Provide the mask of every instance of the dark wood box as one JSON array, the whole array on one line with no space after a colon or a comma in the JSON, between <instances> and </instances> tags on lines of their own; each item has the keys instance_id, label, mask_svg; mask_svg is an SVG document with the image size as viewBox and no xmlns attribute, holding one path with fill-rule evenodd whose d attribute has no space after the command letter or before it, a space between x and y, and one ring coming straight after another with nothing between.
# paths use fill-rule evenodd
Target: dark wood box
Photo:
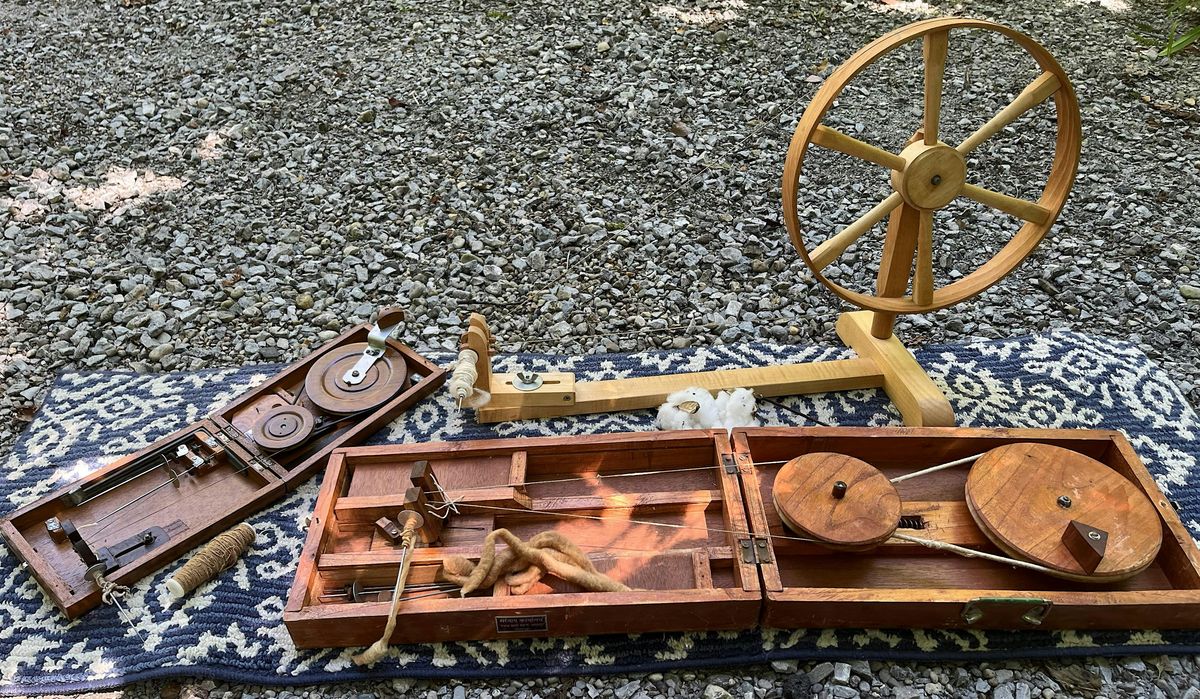
<instances>
[{"instance_id":1,"label":"dark wood box","mask_svg":"<svg viewBox=\"0 0 1200 699\"><path fill-rule=\"evenodd\" d=\"M1098 585L1074 582L981 559L971 559L896 540L864 553L835 552L809 543L771 538L772 562L761 565L765 594L763 624L774 628L829 627L1128 629L1200 627L1200 553L1183 524L1123 435L1112 431L933 428L754 428L733 431L732 439L753 530L776 537L794 535L784 528L772 504L772 486L781 461L811 452L839 452L867 461L891 477L1016 442L1039 442L1071 449L1102 462L1136 484L1150 498L1160 516L1164 543L1150 568L1121 583ZM897 483L905 516L918 517L925 528L910 533L998 553L975 525L963 499L968 465Z\"/></svg>"},{"instance_id":2,"label":"dark wood box","mask_svg":"<svg viewBox=\"0 0 1200 699\"><path fill-rule=\"evenodd\" d=\"M273 454L259 448L248 434L261 412L294 399L303 386L306 372L324 353L349 344L365 342L371 326L364 324L353 328L201 420L171 434L1 518L0 533L12 551L26 563L52 602L69 618L74 618L100 604L100 589L84 576L88 567L68 542L52 538L45 523L52 518L76 521L84 540L96 550L126 542L157 526L162 529L163 542L106 576L111 582L126 586L170 563L194 547L275 500L316 473L335 448L361 442L445 382L446 372L398 341L388 340L388 346L400 353L407 366L409 381L395 396L374 410L345 417L335 428L284 454ZM210 470L176 479L160 467L128 479L114 476L164 454L201 434L226 451ZM71 493L87 491L90 485L98 492L81 503L72 502ZM112 477L119 482L115 487L97 486Z\"/></svg>"},{"instance_id":3,"label":"dark wood box","mask_svg":"<svg viewBox=\"0 0 1200 699\"><path fill-rule=\"evenodd\" d=\"M404 601L392 643L410 643L537 636L752 628L758 621L762 598L757 567L741 550L751 545L737 474L721 467L730 447L725 432L693 431L402 445L336 450L331 457L284 614L285 623L297 647L357 646L373 643L382 634L391 598L352 602L336 595L349 583L391 588L397 574L401 553L373 524L379 517L403 509L410 484L404 477L418 461L427 461L450 497L460 502L460 514L450 517L436 545L416 548L408 583L416 585L438 580L443 556L456 553L477 559L486 533L503 526L525 540L542 531L555 529L582 547L600 571L638 590L627 592L587 592L548 575L539 594L511 595L505 582L465 598L454 593Z\"/></svg>"}]
</instances>

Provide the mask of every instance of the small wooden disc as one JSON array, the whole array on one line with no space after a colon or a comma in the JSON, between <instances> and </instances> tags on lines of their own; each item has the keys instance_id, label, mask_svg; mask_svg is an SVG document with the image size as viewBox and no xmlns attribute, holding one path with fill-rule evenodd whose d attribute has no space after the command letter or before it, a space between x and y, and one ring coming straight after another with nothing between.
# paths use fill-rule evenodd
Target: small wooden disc
<instances>
[{"instance_id":1,"label":"small wooden disc","mask_svg":"<svg viewBox=\"0 0 1200 699\"><path fill-rule=\"evenodd\" d=\"M252 427L251 435L255 443L267 450L276 451L292 448L301 444L312 434L315 424L315 419L311 412L303 407L287 404L277 406L263 414Z\"/></svg>"},{"instance_id":2,"label":"small wooden disc","mask_svg":"<svg viewBox=\"0 0 1200 699\"><path fill-rule=\"evenodd\" d=\"M309 399L320 409L331 413L348 414L376 408L391 398L404 386L407 375L407 365L403 356L390 345L365 373L363 380L357 384L351 385L343 380L345 373L357 364L368 343L354 343L332 349L315 361L305 377L305 391Z\"/></svg>"},{"instance_id":3,"label":"small wooden disc","mask_svg":"<svg viewBox=\"0 0 1200 699\"><path fill-rule=\"evenodd\" d=\"M897 528L901 513L901 501L894 485L879 471L864 461L839 453L822 452L803 455L791 460L782 467L774 480L773 497L775 508L785 525L801 536L813 538L830 547L849 550L867 550L888 539Z\"/></svg>"},{"instance_id":4,"label":"small wooden disc","mask_svg":"<svg viewBox=\"0 0 1200 699\"><path fill-rule=\"evenodd\" d=\"M1137 575L1154 561L1162 542L1162 526L1157 512L1147 496L1126 478L1104 464L1069 449L1044 444L1017 443L990 450L975 461L966 484L966 502L975 521L987 537L1006 554L1052 569L1057 577L1095 583L1118 581ZM1092 574L1088 574L1063 541L1064 534L1073 521L1108 533L1103 557Z\"/></svg>"}]
</instances>

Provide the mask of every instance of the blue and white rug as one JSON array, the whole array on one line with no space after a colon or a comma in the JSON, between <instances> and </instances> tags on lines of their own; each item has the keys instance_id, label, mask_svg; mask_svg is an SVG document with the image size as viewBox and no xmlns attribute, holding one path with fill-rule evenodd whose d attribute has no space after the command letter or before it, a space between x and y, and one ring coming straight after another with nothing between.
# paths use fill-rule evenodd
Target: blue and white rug
<instances>
[{"instance_id":1,"label":"blue and white rug","mask_svg":"<svg viewBox=\"0 0 1200 699\"><path fill-rule=\"evenodd\" d=\"M649 671L656 668L757 663L777 659L826 657L933 660L1200 652L1200 632L1049 632L774 630L455 643L395 647L392 656L368 671L353 666L348 650L297 651L280 619L304 535L303 524L318 491L319 476L277 505L251 518L260 535L257 545L237 566L173 607L160 587L169 569L136 585L126 600L144 641L108 606L66 623L7 549L0 547L0 694L96 690L143 679L190 676L259 683L297 684L388 677L465 677ZM1138 350L1120 343L1068 333L920 349L916 356L949 396L962 426L1110 428L1123 430L1195 535L1200 533L1199 421L1173 383ZM68 374L59 378L38 416L0 465L0 508L8 511L200 417L273 373L275 367L259 367L149 376L115 373ZM757 344L627 356L598 355L581 358L536 355L505 358L506 368L571 369L585 380L838 358L849 354L839 349ZM651 411L482 426L455 410L444 392L416 406L374 437L374 443L653 430ZM822 422L847 425L899 425L899 416L879 391L856 391L787 399L785 404ZM794 412L761 402L763 424L813 424ZM452 357L436 352L430 358L446 364Z\"/></svg>"}]
</instances>

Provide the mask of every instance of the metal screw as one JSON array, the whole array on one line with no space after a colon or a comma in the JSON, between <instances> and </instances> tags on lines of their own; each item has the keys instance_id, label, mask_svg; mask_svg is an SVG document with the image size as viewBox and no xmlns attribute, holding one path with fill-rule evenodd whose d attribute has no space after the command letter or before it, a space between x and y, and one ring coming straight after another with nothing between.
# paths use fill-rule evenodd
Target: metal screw
<instances>
[{"instance_id":1,"label":"metal screw","mask_svg":"<svg viewBox=\"0 0 1200 699\"><path fill-rule=\"evenodd\" d=\"M354 370L350 373L353 374L351 375L356 377L360 375L360 371L356 370Z\"/></svg>"},{"instance_id":2,"label":"metal screw","mask_svg":"<svg viewBox=\"0 0 1200 699\"><path fill-rule=\"evenodd\" d=\"M835 482L832 489L832 493L833 497L840 499L844 498L849 486L843 481L839 481Z\"/></svg>"},{"instance_id":3,"label":"metal screw","mask_svg":"<svg viewBox=\"0 0 1200 699\"><path fill-rule=\"evenodd\" d=\"M931 180L931 183L935 186L940 185L942 179L940 175L934 175Z\"/></svg>"},{"instance_id":4,"label":"metal screw","mask_svg":"<svg viewBox=\"0 0 1200 699\"><path fill-rule=\"evenodd\" d=\"M1057 498L1057 504L1064 509L1072 507L1072 501L1070 497L1064 495Z\"/></svg>"},{"instance_id":5,"label":"metal screw","mask_svg":"<svg viewBox=\"0 0 1200 699\"><path fill-rule=\"evenodd\" d=\"M1098 541L1101 539L1101 535L1095 531L1088 531L1088 538L1094 541Z\"/></svg>"}]
</instances>

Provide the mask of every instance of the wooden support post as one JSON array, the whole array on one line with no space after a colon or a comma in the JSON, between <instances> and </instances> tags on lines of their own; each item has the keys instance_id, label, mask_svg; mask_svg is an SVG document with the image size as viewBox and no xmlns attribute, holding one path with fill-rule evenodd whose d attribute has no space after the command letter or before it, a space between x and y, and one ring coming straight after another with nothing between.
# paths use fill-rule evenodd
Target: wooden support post
<instances>
[{"instance_id":1,"label":"wooden support post","mask_svg":"<svg viewBox=\"0 0 1200 699\"><path fill-rule=\"evenodd\" d=\"M899 297L905 294L912 269L920 226L920 211L906 203L893 210L890 216L877 281L877 295L883 297ZM881 341L893 337L893 329L896 313L875 312L872 323L871 335Z\"/></svg>"},{"instance_id":2,"label":"wooden support post","mask_svg":"<svg viewBox=\"0 0 1200 699\"><path fill-rule=\"evenodd\" d=\"M461 338L461 348L474 350L477 356L476 363L477 378L475 382L475 387L480 390L490 392L492 384L491 353L492 335L483 315L478 313L471 313L468 328Z\"/></svg>"},{"instance_id":3,"label":"wooden support post","mask_svg":"<svg viewBox=\"0 0 1200 699\"><path fill-rule=\"evenodd\" d=\"M877 338L872 331L875 313L869 311L845 312L839 317L836 327L839 337L862 358L872 360L883 375L882 386L901 413L905 426L954 426L955 422L953 411L946 397L918 363L915 358L894 335L884 339Z\"/></svg>"}]
</instances>

